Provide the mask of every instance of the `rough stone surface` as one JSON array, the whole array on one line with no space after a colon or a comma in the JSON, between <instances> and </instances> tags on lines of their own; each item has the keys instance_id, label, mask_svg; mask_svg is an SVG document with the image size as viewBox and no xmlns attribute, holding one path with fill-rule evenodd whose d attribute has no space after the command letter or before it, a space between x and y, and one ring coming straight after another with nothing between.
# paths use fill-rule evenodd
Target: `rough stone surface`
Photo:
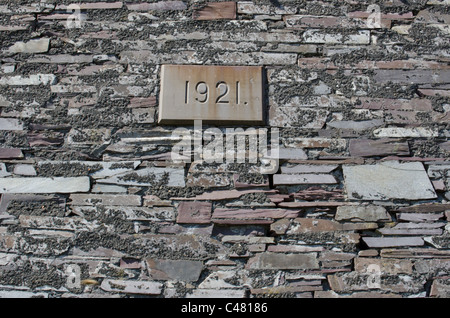
<instances>
[{"instance_id":1,"label":"rough stone surface","mask_svg":"<svg viewBox=\"0 0 450 318\"><path fill-rule=\"evenodd\" d=\"M378 200L401 199L417 200L424 199L435 199L437 196L422 164L417 162L403 163L392 161L387 161L376 165L354 166L344 166L343 169L347 194L349 198L363 200ZM404 187L407 183L411 187Z\"/></svg>"},{"instance_id":2,"label":"rough stone surface","mask_svg":"<svg viewBox=\"0 0 450 318\"><path fill-rule=\"evenodd\" d=\"M341 206L337 207L337 211L335 217L336 220L341 221L353 221L372 222L391 221L391 218L384 207L380 206L368 205L370 206Z\"/></svg>"},{"instance_id":3,"label":"rough stone surface","mask_svg":"<svg viewBox=\"0 0 450 318\"><path fill-rule=\"evenodd\" d=\"M60 178L39 178L6 178L0 179L0 193L63 193L84 192L88 192L90 189L90 181L88 177Z\"/></svg>"}]
</instances>

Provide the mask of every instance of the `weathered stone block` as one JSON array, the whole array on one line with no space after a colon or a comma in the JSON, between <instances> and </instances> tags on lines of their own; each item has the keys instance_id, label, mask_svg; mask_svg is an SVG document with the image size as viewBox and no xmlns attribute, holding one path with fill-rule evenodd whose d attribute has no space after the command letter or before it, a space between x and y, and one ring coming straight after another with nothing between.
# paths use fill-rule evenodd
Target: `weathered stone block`
<instances>
[{"instance_id":1,"label":"weathered stone block","mask_svg":"<svg viewBox=\"0 0 450 318\"><path fill-rule=\"evenodd\" d=\"M363 257L358 257L354 259L355 267L355 271L362 273L369 273L370 266L376 265L380 270L382 274L394 275L401 274L413 274L413 262L409 260L397 259L378 259Z\"/></svg>"},{"instance_id":2,"label":"weathered stone block","mask_svg":"<svg viewBox=\"0 0 450 318\"><path fill-rule=\"evenodd\" d=\"M163 286L164 285L158 282L144 281L130 281L120 280L104 279L100 287L103 290L109 292L116 292L130 294L157 295L161 294Z\"/></svg>"},{"instance_id":3,"label":"weathered stone block","mask_svg":"<svg viewBox=\"0 0 450 318\"><path fill-rule=\"evenodd\" d=\"M311 184L337 184L338 182L334 176L326 174L277 174L273 176L273 183L275 186L286 185Z\"/></svg>"},{"instance_id":4,"label":"weathered stone block","mask_svg":"<svg viewBox=\"0 0 450 318\"><path fill-rule=\"evenodd\" d=\"M209 224L211 221L212 203L208 202L181 202L178 207L178 212L177 223L198 224Z\"/></svg>"},{"instance_id":5,"label":"weathered stone block","mask_svg":"<svg viewBox=\"0 0 450 318\"><path fill-rule=\"evenodd\" d=\"M147 259L147 263L149 270L149 274L152 279L157 280L175 280L189 282L196 282L199 278L203 268L203 261L179 260L167 260L155 259L149 258L151 259Z\"/></svg>"},{"instance_id":6,"label":"weathered stone block","mask_svg":"<svg viewBox=\"0 0 450 318\"><path fill-rule=\"evenodd\" d=\"M7 50L10 53L44 53L48 52L50 43L50 39L48 38L41 38L43 39L31 40L27 42L17 42Z\"/></svg>"},{"instance_id":7,"label":"weathered stone block","mask_svg":"<svg viewBox=\"0 0 450 318\"><path fill-rule=\"evenodd\" d=\"M316 253L298 254L286 254L281 257L278 253L264 252L266 253L261 253L251 258L248 262L246 266L247 269L316 269L320 267L318 262Z\"/></svg>"},{"instance_id":8,"label":"weathered stone block","mask_svg":"<svg viewBox=\"0 0 450 318\"><path fill-rule=\"evenodd\" d=\"M87 192L90 190L90 181L89 177L75 177L63 178L57 177L59 178L4 178L0 179L0 193L64 193Z\"/></svg>"},{"instance_id":9,"label":"weathered stone block","mask_svg":"<svg viewBox=\"0 0 450 318\"><path fill-rule=\"evenodd\" d=\"M420 246L422 246L425 244L424 240L420 237L363 237L362 239L364 243L366 243L369 248L376 248L397 247Z\"/></svg>"},{"instance_id":10,"label":"weathered stone block","mask_svg":"<svg viewBox=\"0 0 450 318\"><path fill-rule=\"evenodd\" d=\"M194 10L193 17L196 20L209 20L232 19L236 19L236 3L233 1L226 2L212 2L208 3L200 9Z\"/></svg>"},{"instance_id":11,"label":"weathered stone block","mask_svg":"<svg viewBox=\"0 0 450 318\"><path fill-rule=\"evenodd\" d=\"M341 221L349 221L378 222L382 221L387 222L392 220L390 216L384 207L372 205L367 206L341 206L337 207L337 211L335 217L336 220Z\"/></svg>"},{"instance_id":12,"label":"weathered stone block","mask_svg":"<svg viewBox=\"0 0 450 318\"><path fill-rule=\"evenodd\" d=\"M423 199L435 199L437 196L423 166L420 162L415 162L401 163L394 161L387 161L380 164L372 165L350 166L343 165L343 170L345 181L345 187L349 198L360 200L377 200L400 199L418 200Z\"/></svg>"}]
</instances>

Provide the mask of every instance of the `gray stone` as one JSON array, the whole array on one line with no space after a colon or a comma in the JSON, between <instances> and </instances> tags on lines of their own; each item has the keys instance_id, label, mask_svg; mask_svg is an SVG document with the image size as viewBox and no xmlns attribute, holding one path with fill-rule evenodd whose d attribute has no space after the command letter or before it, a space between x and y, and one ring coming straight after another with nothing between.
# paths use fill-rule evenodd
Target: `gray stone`
<instances>
[{"instance_id":1,"label":"gray stone","mask_svg":"<svg viewBox=\"0 0 450 318\"><path fill-rule=\"evenodd\" d=\"M450 80L450 70L443 69L441 70L375 70L374 80L378 82L387 82L400 83L417 84L448 83Z\"/></svg>"},{"instance_id":2,"label":"gray stone","mask_svg":"<svg viewBox=\"0 0 450 318\"><path fill-rule=\"evenodd\" d=\"M13 172L17 175L32 176L36 176L37 174L37 173L34 167L31 165L20 164L15 166Z\"/></svg>"},{"instance_id":3,"label":"gray stone","mask_svg":"<svg viewBox=\"0 0 450 318\"><path fill-rule=\"evenodd\" d=\"M6 165L4 163L0 163L0 177L7 177L11 175L12 174L8 173Z\"/></svg>"},{"instance_id":4,"label":"gray stone","mask_svg":"<svg viewBox=\"0 0 450 318\"><path fill-rule=\"evenodd\" d=\"M43 39L31 40L27 42L17 42L7 50L10 53L44 53L48 52L50 43L50 39L48 38L41 38Z\"/></svg>"},{"instance_id":5,"label":"gray stone","mask_svg":"<svg viewBox=\"0 0 450 318\"><path fill-rule=\"evenodd\" d=\"M20 122L20 120L13 118L0 118L0 132L1 130L8 131L16 131L23 130L23 126Z\"/></svg>"},{"instance_id":6,"label":"gray stone","mask_svg":"<svg viewBox=\"0 0 450 318\"><path fill-rule=\"evenodd\" d=\"M108 185L96 183L92 188L91 192L96 193L127 193L127 188L125 187L114 185Z\"/></svg>"},{"instance_id":7,"label":"gray stone","mask_svg":"<svg viewBox=\"0 0 450 318\"><path fill-rule=\"evenodd\" d=\"M286 185L309 184L337 184L338 182L334 176L326 174L291 174L293 175L287 174L277 174L273 176L273 183L275 186L280 185Z\"/></svg>"},{"instance_id":8,"label":"gray stone","mask_svg":"<svg viewBox=\"0 0 450 318\"><path fill-rule=\"evenodd\" d=\"M376 248L397 247L420 246L424 246L424 240L420 237L363 237L362 240L366 243L369 248Z\"/></svg>"},{"instance_id":9,"label":"gray stone","mask_svg":"<svg viewBox=\"0 0 450 318\"><path fill-rule=\"evenodd\" d=\"M366 206L341 206L337 207L337 211L335 217L336 220L341 221L345 220L354 221L374 222L385 221L390 221L392 220L390 216L384 207L372 205Z\"/></svg>"},{"instance_id":10,"label":"gray stone","mask_svg":"<svg viewBox=\"0 0 450 318\"><path fill-rule=\"evenodd\" d=\"M157 282L147 281L130 281L118 280L104 279L100 287L103 290L109 292L115 292L131 294L156 295L161 294L162 290L163 284Z\"/></svg>"},{"instance_id":11,"label":"gray stone","mask_svg":"<svg viewBox=\"0 0 450 318\"><path fill-rule=\"evenodd\" d=\"M281 172L285 174L298 174L319 173L331 173L331 172L339 167L338 165L314 165L298 164L300 165L291 166L287 166L285 165L281 166Z\"/></svg>"},{"instance_id":12,"label":"gray stone","mask_svg":"<svg viewBox=\"0 0 450 318\"><path fill-rule=\"evenodd\" d=\"M0 179L0 193L64 193L87 192L90 190L90 181L89 177L75 177L63 178L57 177L59 178L4 178Z\"/></svg>"},{"instance_id":13,"label":"gray stone","mask_svg":"<svg viewBox=\"0 0 450 318\"><path fill-rule=\"evenodd\" d=\"M419 222L431 222L439 220L439 219L444 217L444 213L398 213L396 218L400 221Z\"/></svg>"},{"instance_id":14,"label":"gray stone","mask_svg":"<svg viewBox=\"0 0 450 318\"><path fill-rule=\"evenodd\" d=\"M401 199L417 200L424 199L435 199L437 196L424 168L422 163L416 162L399 163L398 161L386 161L379 164L371 165L349 166L350 165L343 166L343 170L347 194L350 199L365 200L378 200Z\"/></svg>"},{"instance_id":15,"label":"gray stone","mask_svg":"<svg viewBox=\"0 0 450 318\"><path fill-rule=\"evenodd\" d=\"M158 1L160 2L151 3L147 3L127 4L127 6L128 10L135 11L155 11L176 10L183 10L187 9L187 5L182 1Z\"/></svg>"},{"instance_id":16,"label":"gray stone","mask_svg":"<svg viewBox=\"0 0 450 318\"><path fill-rule=\"evenodd\" d=\"M152 279L159 280L176 280L188 282L194 282L198 280L202 271L203 267L203 261L181 260L171 260L151 259L147 259L147 263L149 270L149 274Z\"/></svg>"},{"instance_id":17,"label":"gray stone","mask_svg":"<svg viewBox=\"0 0 450 318\"><path fill-rule=\"evenodd\" d=\"M56 76L52 74L33 74L28 76L24 76L18 75L19 76L1 77L0 80L0 85L18 86L41 85L55 84L56 80Z\"/></svg>"},{"instance_id":18,"label":"gray stone","mask_svg":"<svg viewBox=\"0 0 450 318\"><path fill-rule=\"evenodd\" d=\"M384 121L381 119L372 119L374 120L360 121L336 121L328 123L327 126L330 127L338 129L346 129L357 130L357 131L369 129L376 127L378 127L384 125Z\"/></svg>"},{"instance_id":19,"label":"gray stone","mask_svg":"<svg viewBox=\"0 0 450 318\"><path fill-rule=\"evenodd\" d=\"M269 252L266 252L258 254L249 260L246 266L249 269L318 269L319 265L316 253L296 254L282 254Z\"/></svg>"},{"instance_id":20,"label":"gray stone","mask_svg":"<svg viewBox=\"0 0 450 318\"><path fill-rule=\"evenodd\" d=\"M246 290L244 289L197 289L192 291L192 293L186 295L186 298L245 298L246 296Z\"/></svg>"},{"instance_id":21,"label":"gray stone","mask_svg":"<svg viewBox=\"0 0 450 318\"><path fill-rule=\"evenodd\" d=\"M269 151L268 154L267 158L275 159L288 160L303 160L308 159L308 157L306 153L303 149L297 148L278 148L278 153L274 151L274 152Z\"/></svg>"}]
</instances>

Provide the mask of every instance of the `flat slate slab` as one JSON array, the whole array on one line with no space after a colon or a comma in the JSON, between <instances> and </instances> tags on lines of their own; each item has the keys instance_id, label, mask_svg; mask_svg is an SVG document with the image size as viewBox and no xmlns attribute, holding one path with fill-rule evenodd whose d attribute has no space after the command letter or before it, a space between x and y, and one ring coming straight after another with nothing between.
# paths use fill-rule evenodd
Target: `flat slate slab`
<instances>
[{"instance_id":1,"label":"flat slate slab","mask_svg":"<svg viewBox=\"0 0 450 318\"><path fill-rule=\"evenodd\" d=\"M0 179L0 193L64 193L87 192L90 190L90 178L88 177L51 178L41 178L33 177L31 178L4 178Z\"/></svg>"},{"instance_id":2,"label":"flat slate slab","mask_svg":"<svg viewBox=\"0 0 450 318\"><path fill-rule=\"evenodd\" d=\"M422 246L425 244L424 240L420 237L363 237L362 240L366 243L369 248L376 248L397 247L418 246Z\"/></svg>"},{"instance_id":3,"label":"flat slate slab","mask_svg":"<svg viewBox=\"0 0 450 318\"><path fill-rule=\"evenodd\" d=\"M431 199L438 198L429 179L422 163L418 162L399 163L398 161L387 161L385 162L373 165L343 166L344 177L347 194L350 199L363 200L379 200L402 199L412 200Z\"/></svg>"}]
</instances>

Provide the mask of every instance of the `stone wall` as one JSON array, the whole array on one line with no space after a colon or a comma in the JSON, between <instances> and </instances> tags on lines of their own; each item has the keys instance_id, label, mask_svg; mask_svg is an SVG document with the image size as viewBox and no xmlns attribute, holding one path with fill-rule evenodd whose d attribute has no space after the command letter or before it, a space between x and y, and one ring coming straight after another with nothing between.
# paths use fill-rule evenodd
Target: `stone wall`
<instances>
[{"instance_id":1,"label":"stone wall","mask_svg":"<svg viewBox=\"0 0 450 318\"><path fill-rule=\"evenodd\" d=\"M0 196L0 297L125 297L129 296L172 297L449 297L450 140L449 136L450 102L449 0L385 1L289 0L224 2L220 1L118 1L72 0L0 0ZM164 126L157 123L160 86L160 72L162 64L264 66L267 124L255 128L280 129L280 166L275 174L262 174L259 163L183 163L172 161L171 150L181 140L171 135L176 126Z\"/></svg>"}]
</instances>

